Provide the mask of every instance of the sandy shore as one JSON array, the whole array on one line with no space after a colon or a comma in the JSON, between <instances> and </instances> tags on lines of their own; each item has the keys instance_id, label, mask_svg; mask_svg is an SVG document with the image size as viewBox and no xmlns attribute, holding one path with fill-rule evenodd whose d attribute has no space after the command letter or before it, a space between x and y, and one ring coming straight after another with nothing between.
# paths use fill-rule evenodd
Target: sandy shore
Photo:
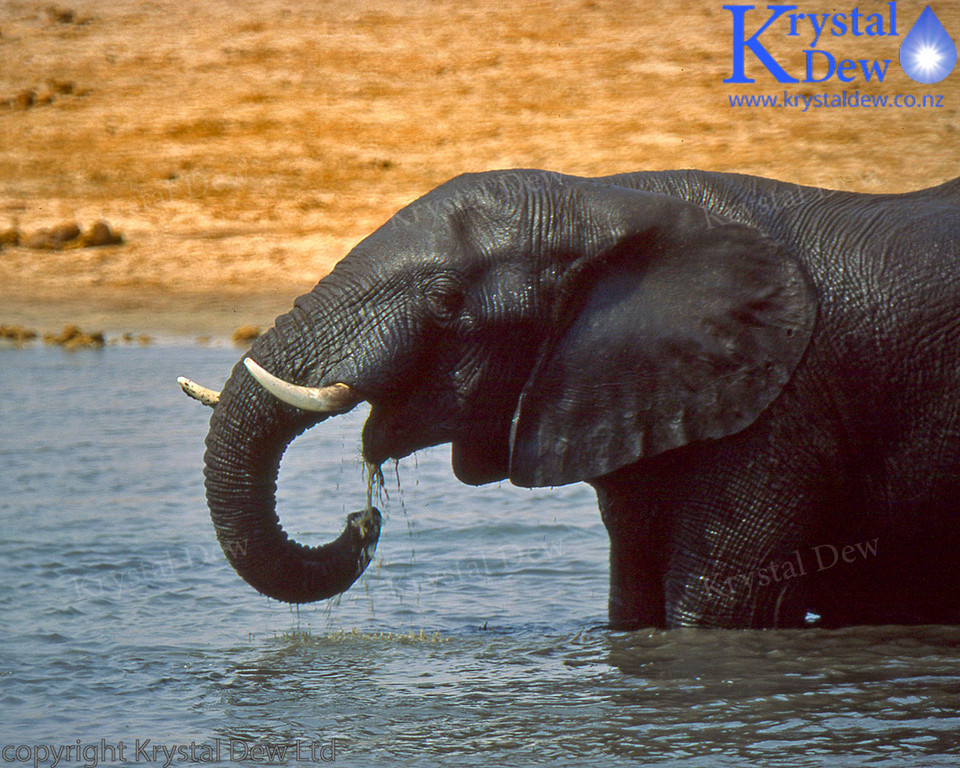
<instances>
[{"instance_id":1,"label":"sandy shore","mask_svg":"<svg viewBox=\"0 0 960 768\"><path fill-rule=\"evenodd\" d=\"M751 58L756 85L730 86L731 18L720 2L625 3L621 0L460 2L334 0L320 5L272 0L249 4L194 0L98 0L61 6L26 0L0 3L0 233L15 229L24 239L39 230L75 221L83 230L103 219L124 237L121 245L63 250L0 245L0 322L54 331L67 322L119 332L221 335L242 324L268 325L358 241L405 203L460 172L510 167L538 167L585 175L680 167L747 172L833 188L895 192L929 186L960 175L960 72L931 87L914 84L896 65L899 38L827 38L820 44L838 57L894 58L885 81L799 85L798 93L940 94L943 106L929 109L733 109L728 94L783 92ZM802 72L806 41L768 34L763 42L784 66ZM896 4L901 37L927 3L901 0ZM956 39L960 39L960 7L942 2L935 10ZM870 3L870 10L887 12L888 3Z\"/></svg>"}]
</instances>

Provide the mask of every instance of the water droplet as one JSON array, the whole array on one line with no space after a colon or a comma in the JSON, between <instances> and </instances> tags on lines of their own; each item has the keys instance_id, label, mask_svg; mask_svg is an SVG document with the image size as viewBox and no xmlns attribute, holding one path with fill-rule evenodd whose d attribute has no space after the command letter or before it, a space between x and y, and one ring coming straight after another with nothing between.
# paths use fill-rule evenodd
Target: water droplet
<instances>
[{"instance_id":1,"label":"water droplet","mask_svg":"<svg viewBox=\"0 0 960 768\"><path fill-rule=\"evenodd\" d=\"M930 7L926 6L917 21L905 37L900 48L900 63L905 73L916 82L930 84L939 82L948 76L955 66L957 58L957 49L952 39Z\"/></svg>"}]
</instances>

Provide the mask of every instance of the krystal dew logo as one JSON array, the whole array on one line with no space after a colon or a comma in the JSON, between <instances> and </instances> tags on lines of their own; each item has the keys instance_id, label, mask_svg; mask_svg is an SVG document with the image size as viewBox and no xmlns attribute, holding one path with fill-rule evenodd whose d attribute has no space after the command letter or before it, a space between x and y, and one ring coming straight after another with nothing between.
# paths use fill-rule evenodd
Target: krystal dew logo
<instances>
[{"instance_id":1,"label":"krystal dew logo","mask_svg":"<svg viewBox=\"0 0 960 768\"><path fill-rule=\"evenodd\" d=\"M906 74L917 82L925 84L937 83L946 78L954 68L957 58L957 51L953 41L930 7L927 6L902 42L900 49L900 64Z\"/></svg>"},{"instance_id":2,"label":"krystal dew logo","mask_svg":"<svg viewBox=\"0 0 960 768\"><path fill-rule=\"evenodd\" d=\"M846 13L836 12L808 13L798 11L798 5L768 5L758 28L748 36L747 19L753 20L760 12L752 5L723 5L724 9L730 12L733 20L732 51L732 75L724 83L754 83L754 79L747 75L748 52L780 83L824 83L835 78L845 84L858 80L883 82L893 59L839 59L831 52L820 47L827 37L899 37L897 5L896 1L887 3L883 12L865 13L857 7ZM928 4L900 43L899 62L906 75L918 83L931 84L942 81L954 70L957 58L956 44ZM812 43L805 50L805 69L802 80L785 69L764 45L764 38L772 40L777 29L790 38L808 36Z\"/></svg>"}]
</instances>

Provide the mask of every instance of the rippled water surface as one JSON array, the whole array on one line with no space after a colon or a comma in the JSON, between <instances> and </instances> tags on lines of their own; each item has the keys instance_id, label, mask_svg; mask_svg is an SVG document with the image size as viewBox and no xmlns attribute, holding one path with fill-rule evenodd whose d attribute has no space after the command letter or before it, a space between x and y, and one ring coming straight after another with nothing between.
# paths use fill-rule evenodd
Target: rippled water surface
<instances>
[{"instance_id":1,"label":"rippled water surface","mask_svg":"<svg viewBox=\"0 0 960 768\"><path fill-rule=\"evenodd\" d=\"M960 765L960 631L952 628L876 628L839 631L615 633L605 630L606 539L590 488L583 486L533 492L505 486L465 487L452 478L447 448L425 451L386 470L386 520L375 563L339 602L292 609L259 596L236 576L219 552L203 500L201 466L208 411L183 397L174 383L180 373L218 387L239 355L234 349L163 346L66 354L52 349L0 350L0 740L2 765L84 765L183 765L203 762L412 766L626 765L929 766ZM324 423L293 444L280 472L280 511L285 527L308 544L338 534L346 513L364 506L365 485L358 453L363 411Z\"/></svg>"}]
</instances>

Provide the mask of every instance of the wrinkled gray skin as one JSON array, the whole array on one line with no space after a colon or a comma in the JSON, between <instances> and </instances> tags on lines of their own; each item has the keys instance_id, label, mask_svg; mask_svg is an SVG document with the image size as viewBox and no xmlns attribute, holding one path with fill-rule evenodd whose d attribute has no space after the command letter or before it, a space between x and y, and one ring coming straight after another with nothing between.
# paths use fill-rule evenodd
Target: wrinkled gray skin
<instances>
[{"instance_id":1,"label":"wrinkled gray skin","mask_svg":"<svg viewBox=\"0 0 960 768\"><path fill-rule=\"evenodd\" d=\"M363 455L374 466L430 445L451 442L454 472L466 484L508 479L522 487L587 482L595 488L611 544L609 618L613 627L672 626L764 627L802 625L808 609L820 613L824 624L958 622L960 608L960 180L910 194L866 195L807 188L752 177L691 171L638 173L589 180L538 171L504 171L458 177L409 205L358 245L255 344L249 354L268 371L292 383L314 387L345 383L373 406L363 431ZM360 574L376 540L378 521L352 524L336 543L310 550L287 540L274 513L275 480L282 451L296 435L324 418L278 402L238 364L225 386L207 438L206 479L210 509L223 549L242 576L264 594L294 603L320 599L342 591Z\"/></svg>"}]
</instances>

